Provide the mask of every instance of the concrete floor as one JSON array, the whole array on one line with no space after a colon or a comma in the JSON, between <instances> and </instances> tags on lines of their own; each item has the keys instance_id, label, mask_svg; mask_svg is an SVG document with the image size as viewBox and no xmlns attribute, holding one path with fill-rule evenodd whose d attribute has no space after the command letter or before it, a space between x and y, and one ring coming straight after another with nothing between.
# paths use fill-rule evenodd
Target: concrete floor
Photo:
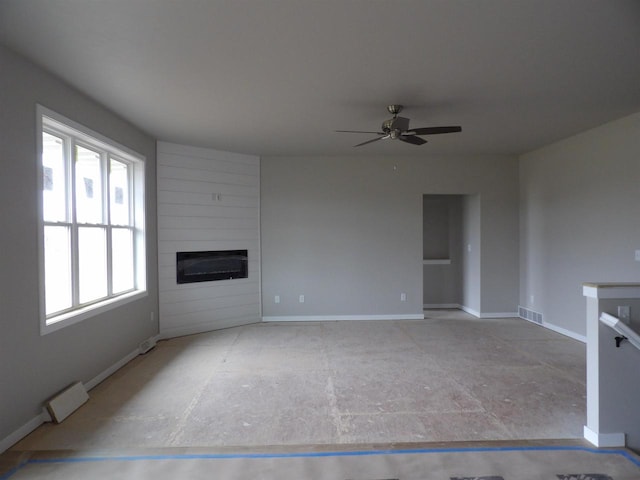
<instances>
[{"instance_id":1,"label":"concrete floor","mask_svg":"<svg viewBox=\"0 0 640 480\"><path fill-rule=\"evenodd\" d=\"M585 345L520 319L476 319L459 311L427 311L425 321L373 321L258 324L164 341L146 355L138 357L90 392L91 400L60 425L45 424L13 447L13 451L106 449L136 447L212 447L235 446L353 444L581 438L586 416Z\"/></svg>"}]
</instances>

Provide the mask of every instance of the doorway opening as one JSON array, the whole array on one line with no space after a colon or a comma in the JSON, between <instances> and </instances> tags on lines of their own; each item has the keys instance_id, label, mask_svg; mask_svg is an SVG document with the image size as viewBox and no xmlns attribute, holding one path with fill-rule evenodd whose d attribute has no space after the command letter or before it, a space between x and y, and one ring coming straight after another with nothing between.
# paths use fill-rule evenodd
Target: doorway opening
<instances>
[{"instance_id":1,"label":"doorway opening","mask_svg":"<svg viewBox=\"0 0 640 480\"><path fill-rule=\"evenodd\" d=\"M423 309L444 309L451 308L475 311L480 311L480 195L446 194L424 194L423 202Z\"/></svg>"}]
</instances>

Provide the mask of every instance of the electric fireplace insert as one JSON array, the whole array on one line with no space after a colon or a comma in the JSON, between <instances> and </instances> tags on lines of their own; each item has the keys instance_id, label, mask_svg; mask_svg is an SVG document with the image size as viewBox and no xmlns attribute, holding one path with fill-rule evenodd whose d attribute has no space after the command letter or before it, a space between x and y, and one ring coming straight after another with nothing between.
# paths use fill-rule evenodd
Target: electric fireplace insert
<instances>
[{"instance_id":1,"label":"electric fireplace insert","mask_svg":"<svg viewBox=\"0 0 640 480\"><path fill-rule=\"evenodd\" d=\"M248 270L247 266L248 258L248 254L247 250L226 250L218 251L177 252L176 256L177 266L177 283L180 284L211 281L236 279L248 277Z\"/></svg>"}]
</instances>

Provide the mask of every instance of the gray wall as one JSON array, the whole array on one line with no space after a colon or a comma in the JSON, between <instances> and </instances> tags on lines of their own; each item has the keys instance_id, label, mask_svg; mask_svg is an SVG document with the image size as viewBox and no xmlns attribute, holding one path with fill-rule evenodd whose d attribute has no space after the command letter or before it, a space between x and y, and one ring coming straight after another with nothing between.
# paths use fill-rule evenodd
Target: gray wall
<instances>
[{"instance_id":1,"label":"gray wall","mask_svg":"<svg viewBox=\"0 0 640 480\"><path fill-rule=\"evenodd\" d=\"M163 337L171 337L256 322L260 321L260 205L260 164L259 157L160 142L158 146L158 242L160 330ZM184 251L237 250L248 249L248 278L178 285L176 279L176 252Z\"/></svg>"},{"instance_id":2,"label":"gray wall","mask_svg":"<svg viewBox=\"0 0 640 480\"><path fill-rule=\"evenodd\" d=\"M467 298L479 312L515 312L518 298L518 252L517 161L514 157L464 156L425 156L421 157L263 157L261 161L261 220L263 316L372 315L422 314L422 194L456 194L473 195L477 199L472 206L482 219L467 228L475 247L468 260L471 282ZM400 293L407 293L407 302L400 302ZM305 295L305 303L298 303L299 294ZM474 289L481 289L479 297L474 299ZM274 295L280 295L281 303L274 303Z\"/></svg>"},{"instance_id":3,"label":"gray wall","mask_svg":"<svg viewBox=\"0 0 640 480\"><path fill-rule=\"evenodd\" d=\"M0 187L1 222L0 235L0 355L0 441L9 436L39 414L45 399L75 381L88 381L136 349L139 342L158 333L157 320L150 321L151 312L157 309L156 202L155 187L155 140L39 68L0 46L0 160L1 164ZM37 200L36 103L41 104L146 156L146 208L148 289L148 297L44 336L40 335L39 325L38 298Z\"/></svg>"},{"instance_id":4,"label":"gray wall","mask_svg":"<svg viewBox=\"0 0 640 480\"><path fill-rule=\"evenodd\" d=\"M582 336L586 334L585 320L586 308L580 285L584 282L614 282L637 281L640 274L640 262L634 261L634 251L640 248L640 142L640 114L634 114L520 157L520 179L521 187L520 304L542 314L545 322Z\"/></svg>"}]
</instances>

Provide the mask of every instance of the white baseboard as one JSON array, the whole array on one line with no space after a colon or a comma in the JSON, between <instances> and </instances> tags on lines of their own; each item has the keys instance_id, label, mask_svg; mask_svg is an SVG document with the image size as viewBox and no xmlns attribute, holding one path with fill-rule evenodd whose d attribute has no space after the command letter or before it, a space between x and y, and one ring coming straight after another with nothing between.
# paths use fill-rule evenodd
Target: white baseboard
<instances>
[{"instance_id":1,"label":"white baseboard","mask_svg":"<svg viewBox=\"0 0 640 480\"><path fill-rule=\"evenodd\" d=\"M486 313L481 313L480 318L518 318L518 313L516 312L490 312Z\"/></svg>"},{"instance_id":2,"label":"white baseboard","mask_svg":"<svg viewBox=\"0 0 640 480\"><path fill-rule=\"evenodd\" d=\"M352 320L356 321L361 320L409 320L424 319L424 313L418 314L403 314L381 315L309 315L265 316L261 317L263 322L296 322L319 321L343 321Z\"/></svg>"},{"instance_id":3,"label":"white baseboard","mask_svg":"<svg viewBox=\"0 0 640 480\"><path fill-rule=\"evenodd\" d=\"M124 357L84 384L87 391L92 389L136 357L141 354L140 348L136 348L136 349L128 354ZM148 339L154 344L160 339L160 335L158 334Z\"/></svg>"},{"instance_id":4,"label":"white baseboard","mask_svg":"<svg viewBox=\"0 0 640 480\"><path fill-rule=\"evenodd\" d=\"M585 439L597 447L624 447L626 444L625 433L599 433L595 432L588 427L584 426L583 434Z\"/></svg>"},{"instance_id":5,"label":"white baseboard","mask_svg":"<svg viewBox=\"0 0 640 480\"><path fill-rule=\"evenodd\" d=\"M460 305L460 309L469 314L474 316L478 318L481 318L481 313L464 305Z\"/></svg>"},{"instance_id":6,"label":"white baseboard","mask_svg":"<svg viewBox=\"0 0 640 480\"><path fill-rule=\"evenodd\" d=\"M0 439L0 454L5 451L32 432L37 428L44 423L51 421L51 417L43 407L43 411L3 439ZM136 357L141 353L137 348L87 382L83 384L88 391L96 386ZM157 341L161 335L157 335L151 338L153 341Z\"/></svg>"},{"instance_id":7,"label":"white baseboard","mask_svg":"<svg viewBox=\"0 0 640 480\"><path fill-rule=\"evenodd\" d=\"M586 336L580 335L576 333L558 326L543 321L542 326L563 335L585 343L587 342Z\"/></svg>"},{"instance_id":8,"label":"white baseboard","mask_svg":"<svg viewBox=\"0 0 640 480\"><path fill-rule=\"evenodd\" d=\"M461 308L460 304L454 303L446 303L442 304L423 304L423 308L426 309L457 309Z\"/></svg>"},{"instance_id":9,"label":"white baseboard","mask_svg":"<svg viewBox=\"0 0 640 480\"><path fill-rule=\"evenodd\" d=\"M87 382L84 385L87 391L92 389L107 378L139 355L139 350L137 349L128 354L123 358Z\"/></svg>"},{"instance_id":10,"label":"white baseboard","mask_svg":"<svg viewBox=\"0 0 640 480\"><path fill-rule=\"evenodd\" d=\"M461 305L460 309L478 318L483 318L481 319L490 318L518 318L518 314L515 312L480 312L463 305Z\"/></svg>"},{"instance_id":11,"label":"white baseboard","mask_svg":"<svg viewBox=\"0 0 640 480\"><path fill-rule=\"evenodd\" d=\"M42 424L51 418L43 413L36 416L22 426L0 441L0 454L5 451L32 432Z\"/></svg>"},{"instance_id":12,"label":"white baseboard","mask_svg":"<svg viewBox=\"0 0 640 480\"><path fill-rule=\"evenodd\" d=\"M187 326L161 327L159 338L162 339L166 339L209 332L238 326L254 324L260 322L260 317L252 317L234 318L221 321L204 323L200 324Z\"/></svg>"}]
</instances>

